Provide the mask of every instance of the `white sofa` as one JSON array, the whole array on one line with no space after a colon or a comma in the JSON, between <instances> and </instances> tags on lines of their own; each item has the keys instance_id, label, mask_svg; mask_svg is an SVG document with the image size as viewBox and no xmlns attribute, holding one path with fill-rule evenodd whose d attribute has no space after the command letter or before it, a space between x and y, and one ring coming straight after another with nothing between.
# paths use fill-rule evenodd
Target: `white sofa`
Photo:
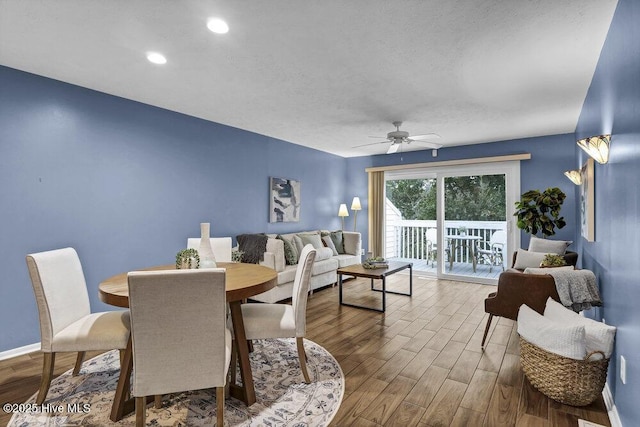
<instances>
[{"instance_id":1,"label":"white sofa","mask_svg":"<svg viewBox=\"0 0 640 427\"><path fill-rule=\"evenodd\" d=\"M345 254L334 255L332 249L325 247L317 248L316 259L314 263L310 285L311 291L337 282L337 268L361 263L361 251L362 247L361 234L357 232L342 231ZM261 264L274 269L278 272L278 283L276 287L264 293L252 297L252 299L262 302L271 303L287 299L292 297L293 283L297 265L286 265L285 258L284 242L274 234L269 234L264 259ZM291 241L296 233L281 234L282 237ZM300 232L301 233L320 233L320 230Z\"/></svg>"}]
</instances>

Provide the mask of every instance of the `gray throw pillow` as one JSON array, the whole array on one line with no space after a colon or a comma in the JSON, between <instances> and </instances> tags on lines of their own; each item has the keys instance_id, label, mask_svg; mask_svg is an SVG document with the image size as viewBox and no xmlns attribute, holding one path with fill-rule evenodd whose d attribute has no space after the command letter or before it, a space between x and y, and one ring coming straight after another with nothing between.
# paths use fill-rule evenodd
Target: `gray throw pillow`
<instances>
[{"instance_id":1,"label":"gray throw pillow","mask_svg":"<svg viewBox=\"0 0 640 427\"><path fill-rule=\"evenodd\" d=\"M332 250L334 256L337 256L338 254L337 250L334 244L329 235L325 235L327 236L323 236L322 239L326 247Z\"/></svg>"},{"instance_id":2,"label":"gray throw pillow","mask_svg":"<svg viewBox=\"0 0 640 427\"><path fill-rule=\"evenodd\" d=\"M535 236L531 236L528 251L533 252L551 253L555 254L564 255L568 246L574 242L572 241L552 240L539 238Z\"/></svg>"},{"instance_id":3,"label":"gray throw pillow","mask_svg":"<svg viewBox=\"0 0 640 427\"><path fill-rule=\"evenodd\" d=\"M546 254L546 253L531 252L523 249L518 249L514 267L515 269L522 270L527 269L525 268L539 267Z\"/></svg>"},{"instance_id":4,"label":"gray throw pillow","mask_svg":"<svg viewBox=\"0 0 640 427\"><path fill-rule=\"evenodd\" d=\"M322 242L320 234L316 233L298 233L297 236L301 239L303 246L310 244L314 247L314 249L318 250L324 247L324 245Z\"/></svg>"},{"instance_id":5,"label":"gray throw pillow","mask_svg":"<svg viewBox=\"0 0 640 427\"><path fill-rule=\"evenodd\" d=\"M330 232L330 237L333 242L338 254L345 254L343 235L342 231L333 231L335 232Z\"/></svg>"},{"instance_id":6,"label":"gray throw pillow","mask_svg":"<svg viewBox=\"0 0 640 427\"><path fill-rule=\"evenodd\" d=\"M277 235L276 239L279 239L283 241L285 260L287 265L296 265L298 262L298 253L297 249L293 243L289 240L280 235Z\"/></svg>"}]
</instances>

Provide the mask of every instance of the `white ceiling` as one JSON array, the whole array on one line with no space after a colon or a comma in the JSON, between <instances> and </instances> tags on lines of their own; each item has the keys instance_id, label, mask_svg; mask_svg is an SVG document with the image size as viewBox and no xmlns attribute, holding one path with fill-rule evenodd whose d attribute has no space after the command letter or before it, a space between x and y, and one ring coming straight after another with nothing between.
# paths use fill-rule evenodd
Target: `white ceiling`
<instances>
[{"instance_id":1,"label":"white ceiling","mask_svg":"<svg viewBox=\"0 0 640 427\"><path fill-rule=\"evenodd\" d=\"M128 0L0 0L0 64L347 157L386 153L388 143L356 148L351 147L378 141L368 136L383 136L394 129L390 122L404 120L402 129L414 135L435 132L443 137L437 142L451 146L573 132L618 0L234 0L206 1ZM231 29L225 36L209 32L205 23L211 15L225 18ZM152 65L144 58L147 51L161 51L169 61L163 66ZM405 151L423 148L414 143L401 149Z\"/></svg>"}]
</instances>

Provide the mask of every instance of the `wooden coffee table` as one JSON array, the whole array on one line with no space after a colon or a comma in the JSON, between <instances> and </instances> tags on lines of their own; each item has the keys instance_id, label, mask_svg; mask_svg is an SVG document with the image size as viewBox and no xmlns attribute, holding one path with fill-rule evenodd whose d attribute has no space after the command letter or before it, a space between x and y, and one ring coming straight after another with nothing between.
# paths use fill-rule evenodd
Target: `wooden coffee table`
<instances>
[{"instance_id":1,"label":"wooden coffee table","mask_svg":"<svg viewBox=\"0 0 640 427\"><path fill-rule=\"evenodd\" d=\"M360 264L353 265L337 269L339 288L339 299L340 305L366 309L381 312L385 312L386 306L386 293L409 296L412 297L412 263L408 262L390 261L388 268L370 269L366 269ZM382 308L369 307L343 302L343 275L347 275L356 277L371 278L371 290L381 292L382 296ZM390 291L386 289L386 277L407 268L410 270L409 277L409 293ZM376 289L374 286L374 279L378 279L382 281L382 289Z\"/></svg>"}]
</instances>

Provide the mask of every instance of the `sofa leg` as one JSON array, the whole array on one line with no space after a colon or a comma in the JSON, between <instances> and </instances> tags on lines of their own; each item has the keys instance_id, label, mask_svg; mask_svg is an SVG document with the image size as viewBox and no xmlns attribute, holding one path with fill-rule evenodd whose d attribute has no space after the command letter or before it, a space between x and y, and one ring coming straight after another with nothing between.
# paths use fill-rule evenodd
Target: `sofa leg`
<instances>
[{"instance_id":1,"label":"sofa leg","mask_svg":"<svg viewBox=\"0 0 640 427\"><path fill-rule=\"evenodd\" d=\"M486 338L488 334L492 320L492 319L494 315L493 314L489 314L489 315L485 329L481 345L481 349L482 347L484 350Z\"/></svg>"}]
</instances>

